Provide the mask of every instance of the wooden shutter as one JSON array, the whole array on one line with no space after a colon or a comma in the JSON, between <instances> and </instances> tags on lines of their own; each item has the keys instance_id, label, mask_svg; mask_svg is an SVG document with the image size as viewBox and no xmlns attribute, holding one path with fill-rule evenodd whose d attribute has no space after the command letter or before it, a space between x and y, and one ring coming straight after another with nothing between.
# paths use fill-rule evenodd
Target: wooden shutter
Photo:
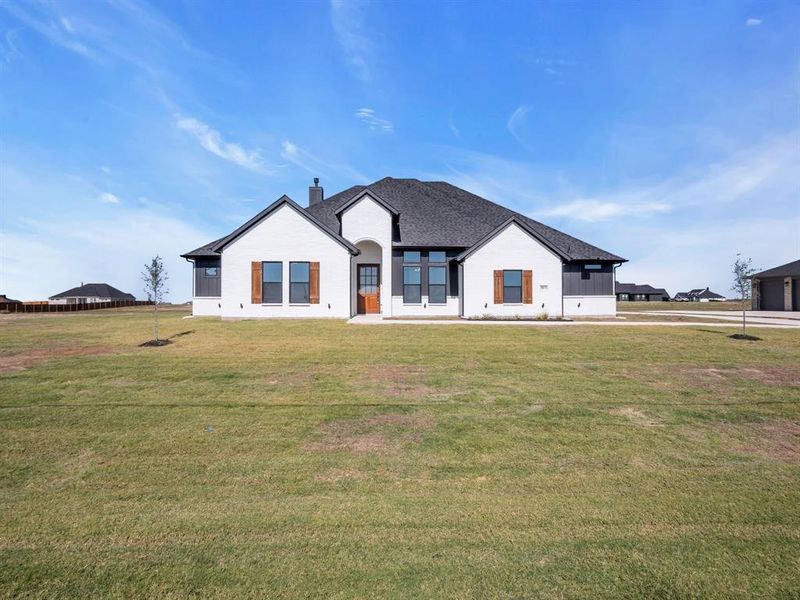
<instances>
[{"instance_id":1,"label":"wooden shutter","mask_svg":"<svg viewBox=\"0 0 800 600\"><path fill-rule=\"evenodd\" d=\"M503 270L494 270L494 304L503 304Z\"/></svg>"},{"instance_id":2,"label":"wooden shutter","mask_svg":"<svg viewBox=\"0 0 800 600\"><path fill-rule=\"evenodd\" d=\"M251 261L251 304L262 304L262 262L258 261Z\"/></svg>"},{"instance_id":3,"label":"wooden shutter","mask_svg":"<svg viewBox=\"0 0 800 600\"><path fill-rule=\"evenodd\" d=\"M522 298L524 304L532 304L533 301L532 296L533 283L532 278L532 270L524 270L522 273Z\"/></svg>"},{"instance_id":4,"label":"wooden shutter","mask_svg":"<svg viewBox=\"0 0 800 600\"><path fill-rule=\"evenodd\" d=\"M310 285L309 298L310 304L319 304L320 300L320 262L310 262Z\"/></svg>"}]
</instances>

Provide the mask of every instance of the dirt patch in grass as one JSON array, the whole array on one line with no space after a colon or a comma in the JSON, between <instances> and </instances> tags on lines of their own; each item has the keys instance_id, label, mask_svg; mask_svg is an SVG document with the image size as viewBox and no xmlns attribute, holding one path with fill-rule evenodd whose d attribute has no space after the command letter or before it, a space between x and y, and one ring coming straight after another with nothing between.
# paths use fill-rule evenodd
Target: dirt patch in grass
<instances>
[{"instance_id":1,"label":"dirt patch in grass","mask_svg":"<svg viewBox=\"0 0 800 600\"><path fill-rule=\"evenodd\" d=\"M56 347L38 348L11 355L0 356L0 374L10 373L22 371L41 364L49 360L58 358L78 356L88 356L108 354L113 351L109 346L101 345L92 345L94 346L72 347Z\"/></svg>"},{"instance_id":2,"label":"dirt patch in grass","mask_svg":"<svg viewBox=\"0 0 800 600\"><path fill-rule=\"evenodd\" d=\"M380 389L386 396L418 400L434 395L434 389L422 381L426 374L426 370L422 367L418 366L378 365L370 368L367 374L367 378L370 384Z\"/></svg>"},{"instance_id":3,"label":"dirt patch in grass","mask_svg":"<svg viewBox=\"0 0 800 600\"><path fill-rule=\"evenodd\" d=\"M660 389L690 388L700 386L707 388L712 388L732 383L742 379L754 381L771 386L800 385L800 368L762 366L764 367L723 368L707 366L669 365L660 367L652 367L645 372L625 369L624 373L626 377L638 381L642 381Z\"/></svg>"},{"instance_id":4,"label":"dirt patch in grass","mask_svg":"<svg viewBox=\"0 0 800 600\"><path fill-rule=\"evenodd\" d=\"M332 483L344 481L354 481L363 479L366 475L362 471L354 469L340 469L334 468L315 476L315 480L321 482L327 482Z\"/></svg>"},{"instance_id":5,"label":"dirt patch in grass","mask_svg":"<svg viewBox=\"0 0 800 600\"><path fill-rule=\"evenodd\" d=\"M307 450L322 451L346 450L358 455L371 453L380 454L393 453L408 444L421 441L423 431L431 429L435 424L434 419L427 413L408 414L388 414L352 419L338 420L322 424L317 428L318 440L305 445Z\"/></svg>"},{"instance_id":6,"label":"dirt patch in grass","mask_svg":"<svg viewBox=\"0 0 800 600\"><path fill-rule=\"evenodd\" d=\"M633 407L623 407L619 408L616 408L609 411L612 415L624 417L633 424L636 425L646 427L654 427L662 425L660 421L649 416L643 412Z\"/></svg>"},{"instance_id":7,"label":"dirt patch in grass","mask_svg":"<svg viewBox=\"0 0 800 600\"><path fill-rule=\"evenodd\" d=\"M792 464L800 465L800 424L787 419L772 419L772 420L744 425L736 425L726 424L719 427L723 436L733 450L744 453L755 454L775 460Z\"/></svg>"}]
</instances>

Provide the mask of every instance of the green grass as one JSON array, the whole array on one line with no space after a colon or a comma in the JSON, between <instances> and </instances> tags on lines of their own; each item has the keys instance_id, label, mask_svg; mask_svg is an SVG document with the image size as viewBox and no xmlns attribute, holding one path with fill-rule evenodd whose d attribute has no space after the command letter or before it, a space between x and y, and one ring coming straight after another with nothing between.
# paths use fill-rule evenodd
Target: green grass
<instances>
[{"instance_id":1,"label":"green grass","mask_svg":"<svg viewBox=\"0 0 800 600\"><path fill-rule=\"evenodd\" d=\"M800 331L751 328L762 342L736 342L723 329L654 327L354 326L336 322L182 320L180 310L164 314L162 330L174 343L162 348L138 348L150 335L148 315L133 311L0 318L0 441L0 595L42 597L151 597L518 598L522 597L661 598L798 597L800 593Z\"/></svg>"}]
</instances>

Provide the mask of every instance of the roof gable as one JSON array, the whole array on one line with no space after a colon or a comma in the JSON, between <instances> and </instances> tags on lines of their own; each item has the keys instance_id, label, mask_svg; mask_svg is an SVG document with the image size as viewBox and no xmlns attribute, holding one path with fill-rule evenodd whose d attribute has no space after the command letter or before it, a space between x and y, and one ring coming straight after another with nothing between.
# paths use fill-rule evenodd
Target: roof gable
<instances>
[{"instance_id":1,"label":"roof gable","mask_svg":"<svg viewBox=\"0 0 800 600\"><path fill-rule=\"evenodd\" d=\"M783 277L800 276L800 260L796 260L773 268L762 271L753 275L753 278L778 277Z\"/></svg>"},{"instance_id":2,"label":"roof gable","mask_svg":"<svg viewBox=\"0 0 800 600\"><path fill-rule=\"evenodd\" d=\"M475 244L456 257L456 261L461 262L473 254L512 225L516 225L524 232L539 242L557 256L563 260L568 260L568 257L561 252L539 234L514 215Z\"/></svg>"},{"instance_id":3,"label":"roof gable","mask_svg":"<svg viewBox=\"0 0 800 600\"><path fill-rule=\"evenodd\" d=\"M392 206L373 191L365 189L359 192L348 201L342 204L339 208L335 210L335 215L340 216L348 209L356 204L366 197L368 197L384 208L394 216L398 216L399 212Z\"/></svg>"},{"instance_id":4,"label":"roof gable","mask_svg":"<svg viewBox=\"0 0 800 600\"><path fill-rule=\"evenodd\" d=\"M303 217L353 254L357 254L359 252L355 246L333 231L297 204L296 204L289 196L284 195L274 202L251 219L227 236L209 245L212 252L219 253L228 245L243 235L283 206L288 206L294 210Z\"/></svg>"}]
</instances>

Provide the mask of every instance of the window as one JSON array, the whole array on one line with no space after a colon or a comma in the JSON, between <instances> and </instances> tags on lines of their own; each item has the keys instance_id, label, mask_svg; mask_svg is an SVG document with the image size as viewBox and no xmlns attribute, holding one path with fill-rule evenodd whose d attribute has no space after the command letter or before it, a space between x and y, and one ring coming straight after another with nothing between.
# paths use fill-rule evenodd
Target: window
<instances>
[{"instance_id":1,"label":"window","mask_svg":"<svg viewBox=\"0 0 800 600\"><path fill-rule=\"evenodd\" d=\"M429 258L429 262L436 263L442 263L446 262L446 253L443 251L430 251L428 254Z\"/></svg>"},{"instance_id":2,"label":"window","mask_svg":"<svg viewBox=\"0 0 800 600\"><path fill-rule=\"evenodd\" d=\"M602 269L602 265L598 264L585 264L583 269L590 270L600 270Z\"/></svg>"},{"instance_id":3,"label":"window","mask_svg":"<svg viewBox=\"0 0 800 600\"><path fill-rule=\"evenodd\" d=\"M629 299L629 294L625 293L621 293L620 296L620 300L623 301L628 301Z\"/></svg>"},{"instance_id":4,"label":"window","mask_svg":"<svg viewBox=\"0 0 800 600\"><path fill-rule=\"evenodd\" d=\"M408 303L417 304L421 303L421 266L403 266L403 302Z\"/></svg>"},{"instance_id":5,"label":"window","mask_svg":"<svg viewBox=\"0 0 800 600\"><path fill-rule=\"evenodd\" d=\"M647 300L647 296L644 294L635 294L635 301L645 301Z\"/></svg>"},{"instance_id":6,"label":"window","mask_svg":"<svg viewBox=\"0 0 800 600\"><path fill-rule=\"evenodd\" d=\"M283 299L282 296L282 262L264 262L262 265L262 302L269 304L281 304Z\"/></svg>"},{"instance_id":7,"label":"window","mask_svg":"<svg viewBox=\"0 0 800 600\"><path fill-rule=\"evenodd\" d=\"M429 303L434 304L446 304L446 266L429 266L428 273L428 289Z\"/></svg>"},{"instance_id":8,"label":"window","mask_svg":"<svg viewBox=\"0 0 800 600\"><path fill-rule=\"evenodd\" d=\"M403 263L419 263L421 259L421 253L418 251L404 251L403 256Z\"/></svg>"},{"instance_id":9,"label":"window","mask_svg":"<svg viewBox=\"0 0 800 600\"><path fill-rule=\"evenodd\" d=\"M309 294L310 290L310 264L307 262L290 262L290 303L301 304L306 304L310 302Z\"/></svg>"},{"instance_id":10,"label":"window","mask_svg":"<svg viewBox=\"0 0 800 600\"><path fill-rule=\"evenodd\" d=\"M503 302L507 304L517 304L522 303L522 270L503 270Z\"/></svg>"},{"instance_id":11,"label":"window","mask_svg":"<svg viewBox=\"0 0 800 600\"><path fill-rule=\"evenodd\" d=\"M219 273L219 268L217 267L205 267L204 272L204 276L207 277L218 277Z\"/></svg>"}]
</instances>

